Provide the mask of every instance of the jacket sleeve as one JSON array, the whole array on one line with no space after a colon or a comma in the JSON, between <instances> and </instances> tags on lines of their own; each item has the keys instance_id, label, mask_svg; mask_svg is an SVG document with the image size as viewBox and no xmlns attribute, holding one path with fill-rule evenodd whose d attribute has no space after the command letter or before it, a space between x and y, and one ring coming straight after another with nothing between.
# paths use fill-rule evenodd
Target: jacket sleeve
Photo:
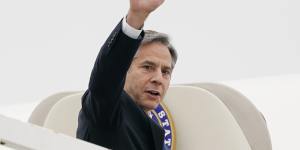
<instances>
[{"instance_id":1,"label":"jacket sleeve","mask_svg":"<svg viewBox=\"0 0 300 150\"><path fill-rule=\"evenodd\" d=\"M133 39L124 34L122 30L122 21L120 21L102 47L98 55L91 74L88 89L85 93L82 98L82 110L85 114L87 118L95 124L101 123L105 123L108 125L113 125L117 124L113 121L118 121L121 111L119 98L123 90L126 74L131 64L133 58L140 44L144 34L144 32L142 32L138 39Z\"/></svg>"}]
</instances>

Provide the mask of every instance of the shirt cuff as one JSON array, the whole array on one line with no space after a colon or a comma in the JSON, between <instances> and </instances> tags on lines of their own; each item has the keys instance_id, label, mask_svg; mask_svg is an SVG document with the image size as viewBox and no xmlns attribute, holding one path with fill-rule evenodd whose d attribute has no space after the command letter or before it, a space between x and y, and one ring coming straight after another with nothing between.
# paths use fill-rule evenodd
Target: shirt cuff
<instances>
[{"instance_id":1,"label":"shirt cuff","mask_svg":"<svg viewBox=\"0 0 300 150\"><path fill-rule=\"evenodd\" d=\"M126 21L126 17L124 17L122 21L122 31L128 36L134 39L138 39L139 35L141 34L142 30L138 30L130 26Z\"/></svg>"}]
</instances>

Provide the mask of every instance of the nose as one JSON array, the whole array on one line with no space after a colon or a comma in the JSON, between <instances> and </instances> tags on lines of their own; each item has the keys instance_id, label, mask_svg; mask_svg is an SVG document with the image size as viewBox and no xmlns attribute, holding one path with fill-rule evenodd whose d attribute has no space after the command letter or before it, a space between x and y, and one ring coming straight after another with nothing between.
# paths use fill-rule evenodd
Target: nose
<instances>
[{"instance_id":1,"label":"nose","mask_svg":"<svg viewBox=\"0 0 300 150\"><path fill-rule=\"evenodd\" d=\"M151 79L151 82L157 84L158 85L162 84L163 79L163 75L161 71L158 69L154 72L153 71L153 75Z\"/></svg>"}]
</instances>

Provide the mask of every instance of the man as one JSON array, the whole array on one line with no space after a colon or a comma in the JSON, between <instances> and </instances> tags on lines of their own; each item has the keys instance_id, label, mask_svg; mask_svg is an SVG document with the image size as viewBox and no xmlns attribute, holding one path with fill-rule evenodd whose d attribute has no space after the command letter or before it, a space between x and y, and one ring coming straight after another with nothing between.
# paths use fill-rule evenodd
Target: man
<instances>
[{"instance_id":1,"label":"man","mask_svg":"<svg viewBox=\"0 0 300 150\"><path fill-rule=\"evenodd\" d=\"M147 112L156 108L164 96L169 86L172 71L176 61L177 55L174 49L170 44L166 35L152 31L145 31L140 30L149 14L161 5L164 0L130 0L130 8L127 16L115 28L101 49L96 61L91 75L88 89L82 97L82 108L80 112L78 122L77 137L95 144L115 150L161 150L163 146L164 131L148 117Z\"/></svg>"}]
</instances>

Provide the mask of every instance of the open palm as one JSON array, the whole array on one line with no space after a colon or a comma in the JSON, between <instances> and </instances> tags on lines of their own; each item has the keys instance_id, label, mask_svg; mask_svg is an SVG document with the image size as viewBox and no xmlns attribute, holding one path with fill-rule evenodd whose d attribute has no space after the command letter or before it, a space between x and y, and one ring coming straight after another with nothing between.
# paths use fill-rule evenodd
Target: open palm
<instances>
[{"instance_id":1,"label":"open palm","mask_svg":"<svg viewBox=\"0 0 300 150\"><path fill-rule=\"evenodd\" d=\"M130 7L132 11L136 12L140 12L149 13L153 11L161 5L164 1L165 0L130 0Z\"/></svg>"}]
</instances>

